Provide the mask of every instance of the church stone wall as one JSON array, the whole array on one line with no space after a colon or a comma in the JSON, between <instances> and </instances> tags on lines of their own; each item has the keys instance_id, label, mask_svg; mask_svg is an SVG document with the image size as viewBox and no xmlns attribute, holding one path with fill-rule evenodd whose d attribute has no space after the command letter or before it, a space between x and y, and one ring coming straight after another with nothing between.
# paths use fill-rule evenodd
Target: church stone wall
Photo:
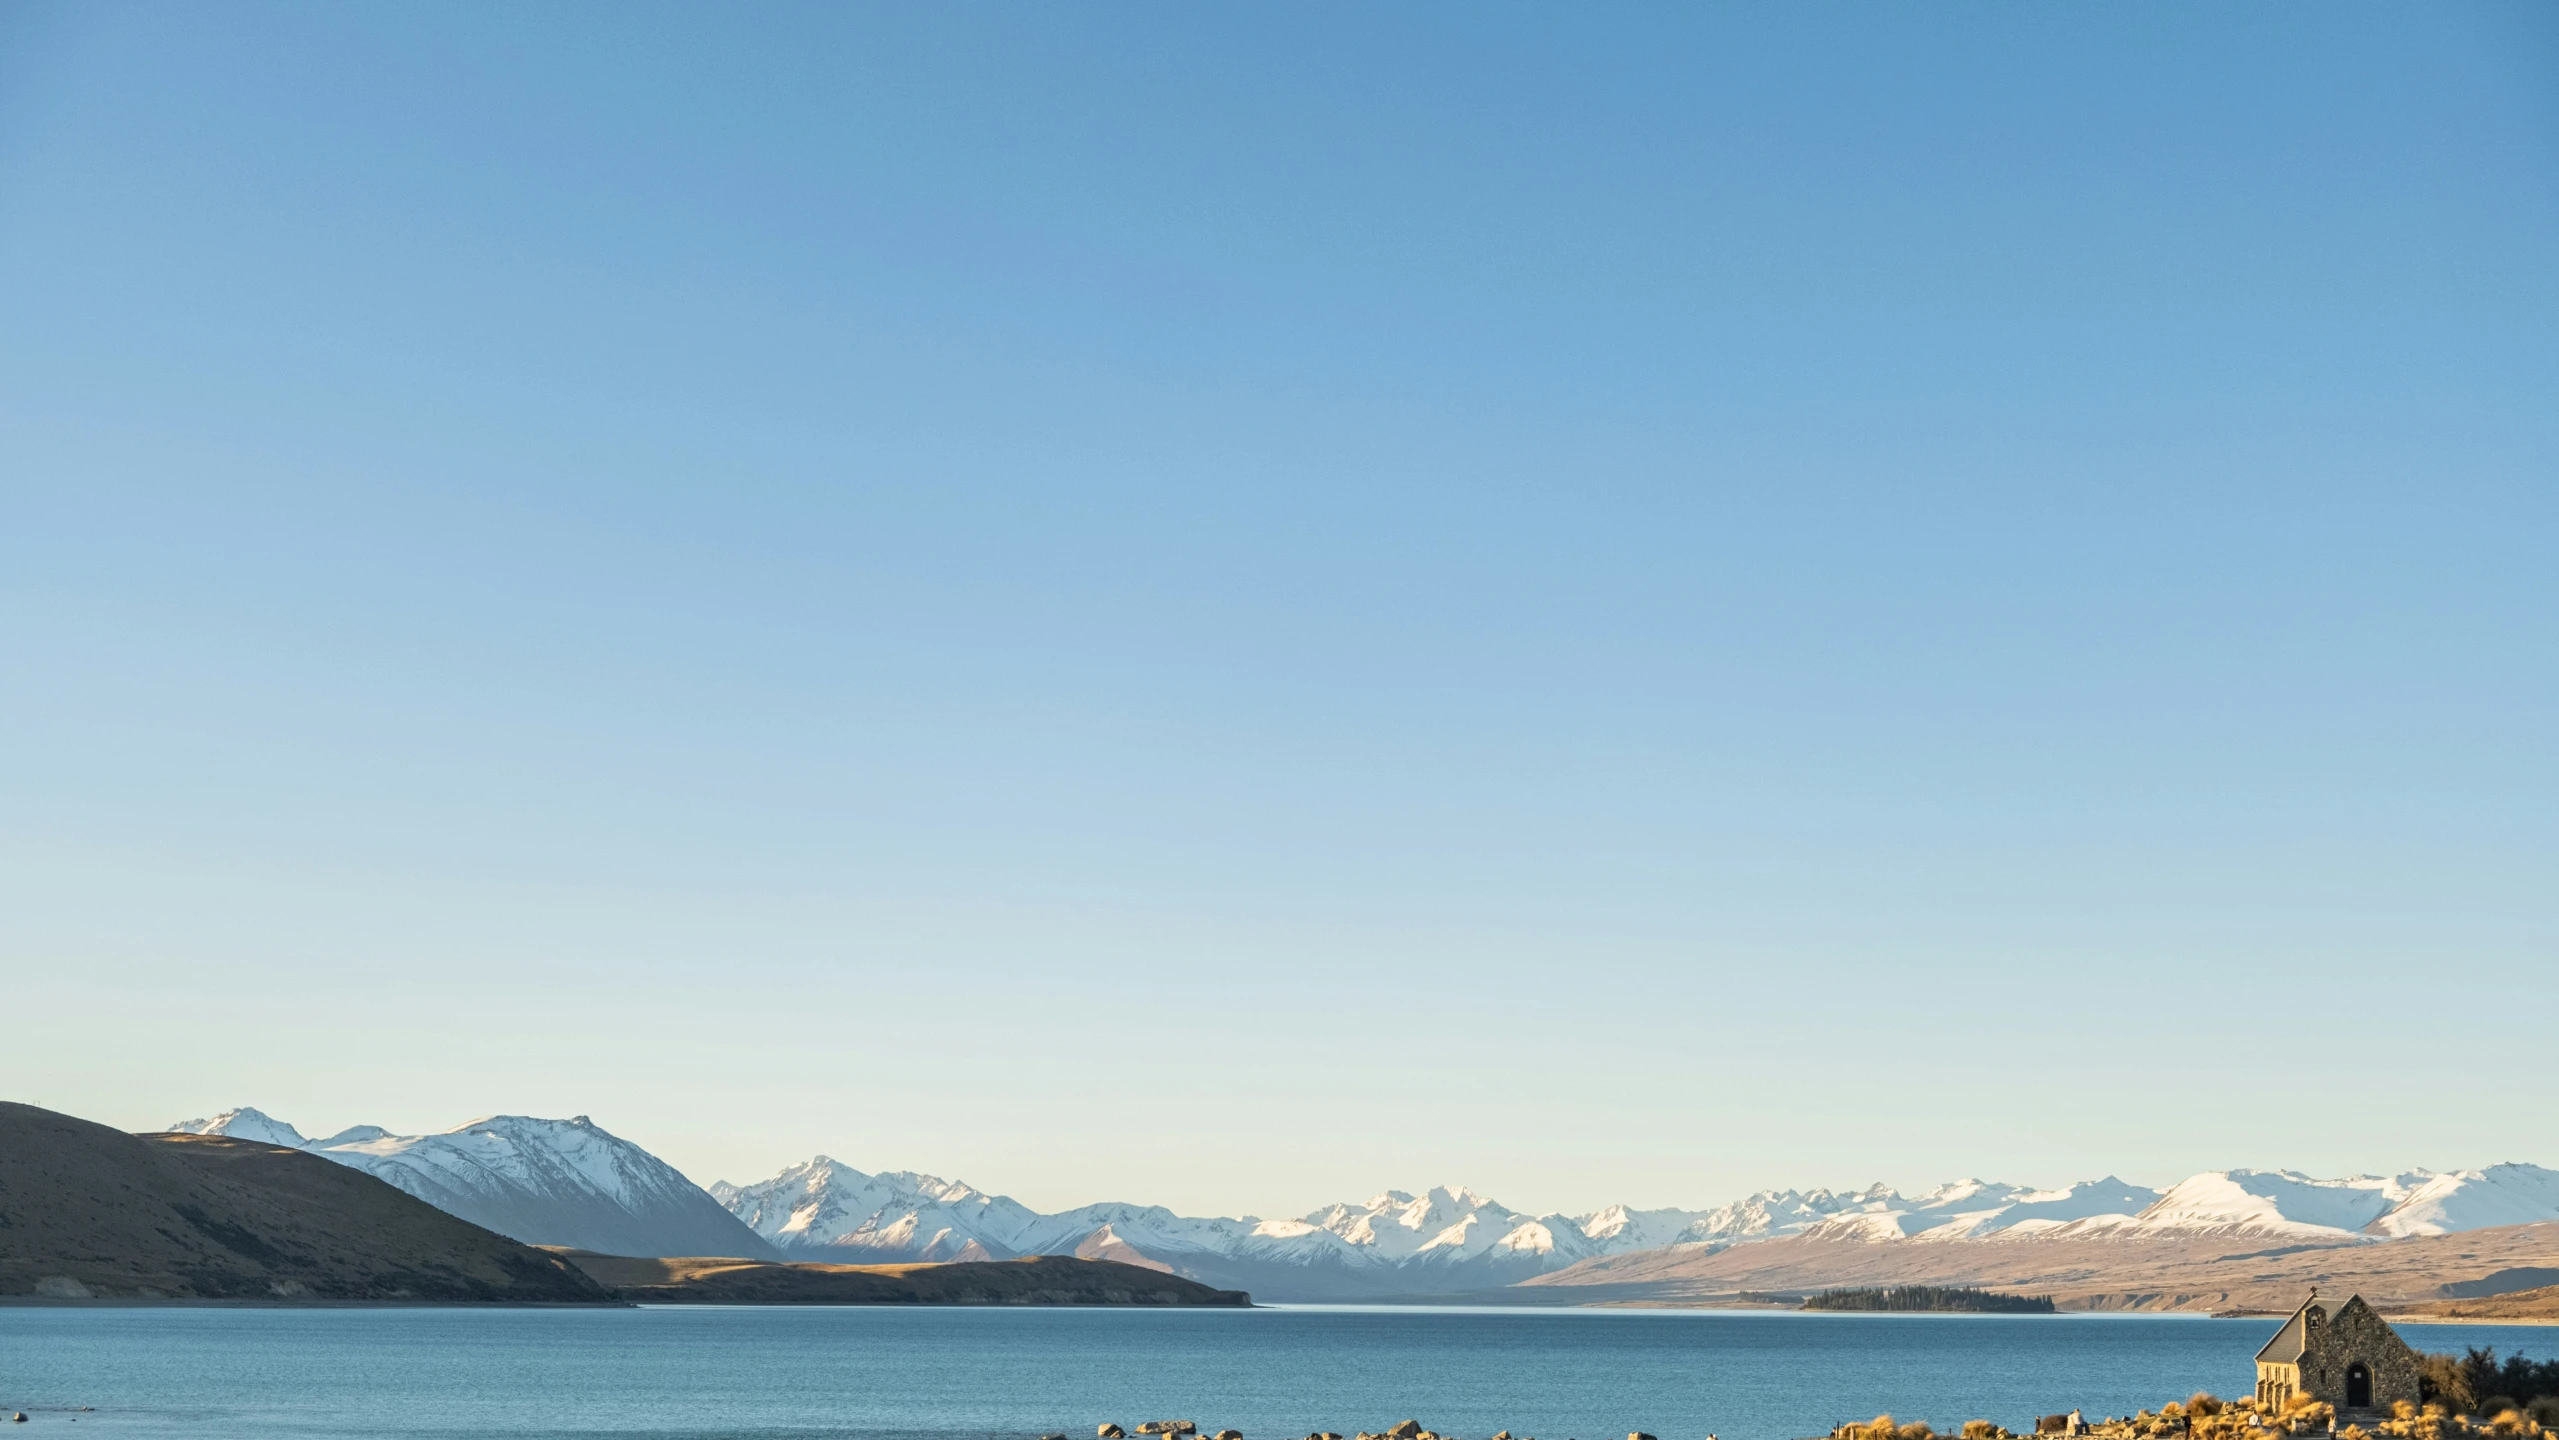
<instances>
[{"instance_id":1,"label":"church stone wall","mask_svg":"<svg viewBox=\"0 0 2559 1440\"><path fill-rule=\"evenodd\" d=\"M2303 1389L2315 1398L2344 1408L2348 1366L2359 1359L2371 1370L2373 1407L2385 1409L2401 1399L2416 1404L2420 1399L2418 1356L2368 1305L2353 1299L2321 1319L2324 1303L2311 1311L2308 1345L2300 1366Z\"/></svg>"}]
</instances>

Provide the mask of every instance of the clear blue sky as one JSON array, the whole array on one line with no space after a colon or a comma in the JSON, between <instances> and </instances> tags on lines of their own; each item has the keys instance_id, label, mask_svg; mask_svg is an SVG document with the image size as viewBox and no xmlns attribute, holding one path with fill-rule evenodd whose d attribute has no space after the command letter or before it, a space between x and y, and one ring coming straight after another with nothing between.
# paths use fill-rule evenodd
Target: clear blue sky
<instances>
[{"instance_id":1,"label":"clear blue sky","mask_svg":"<svg viewBox=\"0 0 2559 1440\"><path fill-rule=\"evenodd\" d=\"M2559 11L2547 6L652 6L11 5L0 30L0 1093L138 1128L248 1102L317 1130L585 1111L708 1179L748 1179L810 1154L953 1174L1045 1206L1117 1197L1261 1214L1453 1180L1529 1208L1717 1202L1761 1185L2175 1177L2199 1169L2559 1162L2559 325Z\"/></svg>"}]
</instances>

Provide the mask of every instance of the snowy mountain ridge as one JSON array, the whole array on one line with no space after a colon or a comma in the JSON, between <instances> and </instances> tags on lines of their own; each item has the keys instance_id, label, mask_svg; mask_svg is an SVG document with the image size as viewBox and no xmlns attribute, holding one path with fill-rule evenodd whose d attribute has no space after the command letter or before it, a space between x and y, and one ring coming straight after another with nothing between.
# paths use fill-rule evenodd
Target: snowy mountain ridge
<instances>
[{"instance_id":1,"label":"snowy mountain ridge","mask_svg":"<svg viewBox=\"0 0 2559 1440\"><path fill-rule=\"evenodd\" d=\"M246 1107L168 1127L175 1132L219 1135L300 1149L369 1173L447 1212L524 1243L565 1246L621 1255L732 1255L770 1260L777 1252L689 1179L641 1147L611 1134L583 1115L564 1120L519 1116L488 1116L437 1134L400 1136L371 1125L354 1127L323 1139L309 1139L289 1124Z\"/></svg>"}]
</instances>

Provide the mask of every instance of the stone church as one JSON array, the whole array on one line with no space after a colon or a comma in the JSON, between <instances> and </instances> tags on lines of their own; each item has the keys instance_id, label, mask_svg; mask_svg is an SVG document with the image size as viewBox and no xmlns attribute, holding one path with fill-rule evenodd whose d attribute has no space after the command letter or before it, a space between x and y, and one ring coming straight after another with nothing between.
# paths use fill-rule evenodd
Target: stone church
<instances>
[{"instance_id":1,"label":"stone church","mask_svg":"<svg viewBox=\"0 0 2559 1440\"><path fill-rule=\"evenodd\" d=\"M2421 1400L2418 1355L2358 1295L2341 1302L2320 1299L2314 1291L2257 1356L2257 1399L2261 1407L2278 1412L2296 1394L2327 1402L2340 1411L2385 1409L2401 1399L2415 1404Z\"/></svg>"}]
</instances>

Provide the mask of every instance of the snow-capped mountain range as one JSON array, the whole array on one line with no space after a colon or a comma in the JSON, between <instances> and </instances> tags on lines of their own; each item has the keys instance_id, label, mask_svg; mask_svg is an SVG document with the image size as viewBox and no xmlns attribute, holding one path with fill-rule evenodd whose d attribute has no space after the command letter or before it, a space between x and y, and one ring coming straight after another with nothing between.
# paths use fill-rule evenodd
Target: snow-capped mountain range
<instances>
[{"instance_id":1,"label":"snow-capped mountain range","mask_svg":"<svg viewBox=\"0 0 2559 1440\"><path fill-rule=\"evenodd\" d=\"M612 1135L583 1115L566 1120L513 1116L488 1117L435 1135L396 1136L374 1126L358 1126L318 1140L304 1137L294 1126L244 1107L169 1127L171 1131L220 1135L301 1149L367 1172L449 1213L524 1243L565 1246L622 1255L708 1255L776 1259L773 1249L680 1172L637 1145Z\"/></svg>"},{"instance_id":2,"label":"snow-capped mountain range","mask_svg":"<svg viewBox=\"0 0 2559 1440\"><path fill-rule=\"evenodd\" d=\"M1595 1257L1674 1246L1710 1250L1780 1238L1867 1243L2007 1242L2224 1235L2337 1246L2559 1219L2559 1171L2528 1165L2325 1180L2285 1171L2213 1170L2159 1192L2110 1177L2054 1190L1967 1180L1908 1196L1880 1184L1857 1192L1766 1190L1712 1210L1607 1208L1584 1214L1522 1214L1459 1186L1386 1193L1287 1219L1183 1217L1163 1207L1109 1202L1044 1215L1004 1195L910 1171L867 1173L823 1155L754 1184L697 1187L663 1162L587 1121L496 1117L436 1135L397 1137L367 1126L315 1141L253 1109L171 1127L295 1146L365 1170L460 1216L525 1241L639 1255L719 1254L866 1263L1067 1254L1147 1265L1280 1301L1455 1293L1505 1285Z\"/></svg>"},{"instance_id":3,"label":"snow-capped mountain range","mask_svg":"<svg viewBox=\"0 0 2559 1440\"><path fill-rule=\"evenodd\" d=\"M787 1256L854 1263L1061 1254L1129 1260L1280 1300L1442 1293L1504 1285L1597 1256L1674 1246L1710 1250L1781 1237L1857 1242L2138 1238L2222 1234L2341 1244L2559 1219L2559 1172L2529 1165L2332 1180L2254 1170L2207 1172L2160 1192L2110 1177L2055 1190L1964 1180L1912 1197L1880 1185L1858 1192L1765 1191L1710 1211L1613 1207L1583 1215L1525 1215L1457 1186L1414 1195L1395 1191L1290 1219L1184 1218L1162 1208L1109 1203L1043 1215L1006 1197L914 1172L867 1174L823 1155L752 1186L714 1185L711 1193Z\"/></svg>"}]
</instances>

